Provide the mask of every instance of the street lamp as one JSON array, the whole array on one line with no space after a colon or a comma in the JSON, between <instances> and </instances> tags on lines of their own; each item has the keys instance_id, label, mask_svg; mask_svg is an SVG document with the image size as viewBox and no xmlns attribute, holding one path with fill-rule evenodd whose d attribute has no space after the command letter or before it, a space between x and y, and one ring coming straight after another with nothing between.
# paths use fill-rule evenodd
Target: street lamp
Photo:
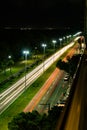
<instances>
[{"instance_id":1,"label":"street lamp","mask_svg":"<svg viewBox=\"0 0 87 130\"><path fill-rule=\"evenodd\" d=\"M54 52L55 50L55 44L58 42L56 40L52 40L52 42L54 46Z\"/></svg>"},{"instance_id":2,"label":"street lamp","mask_svg":"<svg viewBox=\"0 0 87 130\"><path fill-rule=\"evenodd\" d=\"M44 49L44 57L45 55L45 49L47 45L43 43L42 46Z\"/></svg>"},{"instance_id":3,"label":"street lamp","mask_svg":"<svg viewBox=\"0 0 87 130\"><path fill-rule=\"evenodd\" d=\"M59 38L60 43L60 47L61 45L62 38Z\"/></svg>"},{"instance_id":4,"label":"street lamp","mask_svg":"<svg viewBox=\"0 0 87 130\"><path fill-rule=\"evenodd\" d=\"M69 36L66 36L67 40L67 42L68 44Z\"/></svg>"},{"instance_id":5,"label":"street lamp","mask_svg":"<svg viewBox=\"0 0 87 130\"><path fill-rule=\"evenodd\" d=\"M9 54L8 59L11 59L11 55L10 56Z\"/></svg>"},{"instance_id":6,"label":"street lamp","mask_svg":"<svg viewBox=\"0 0 87 130\"><path fill-rule=\"evenodd\" d=\"M26 75L27 63L27 56L29 53L29 51L28 50L24 50L23 53L25 56L25 90L26 88Z\"/></svg>"},{"instance_id":7,"label":"street lamp","mask_svg":"<svg viewBox=\"0 0 87 130\"><path fill-rule=\"evenodd\" d=\"M36 56L35 57L37 58L37 47L35 47L35 54Z\"/></svg>"},{"instance_id":8,"label":"street lamp","mask_svg":"<svg viewBox=\"0 0 87 130\"><path fill-rule=\"evenodd\" d=\"M63 45L65 45L65 37L63 37Z\"/></svg>"},{"instance_id":9,"label":"street lamp","mask_svg":"<svg viewBox=\"0 0 87 130\"><path fill-rule=\"evenodd\" d=\"M45 49L47 45L43 43L42 46L44 50L43 62L43 73L44 71L44 61L45 53Z\"/></svg>"},{"instance_id":10,"label":"street lamp","mask_svg":"<svg viewBox=\"0 0 87 130\"><path fill-rule=\"evenodd\" d=\"M10 69L10 75L11 73L11 57L12 59L11 55L8 56Z\"/></svg>"}]
</instances>

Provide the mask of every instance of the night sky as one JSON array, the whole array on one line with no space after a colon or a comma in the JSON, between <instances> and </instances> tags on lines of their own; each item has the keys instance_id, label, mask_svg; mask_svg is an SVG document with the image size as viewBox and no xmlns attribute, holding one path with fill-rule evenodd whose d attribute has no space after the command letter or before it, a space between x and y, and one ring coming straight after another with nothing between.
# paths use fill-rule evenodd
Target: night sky
<instances>
[{"instance_id":1,"label":"night sky","mask_svg":"<svg viewBox=\"0 0 87 130\"><path fill-rule=\"evenodd\" d=\"M84 14L84 9L83 0L2 0L4 1L0 1L0 26L35 26L39 27L46 26L55 26L53 27L68 26L82 26L83 22Z\"/></svg>"},{"instance_id":2,"label":"night sky","mask_svg":"<svg viewBox=\"0 0 87 130\"><path fill-rule=\"evenodd\" d=\"M83 23L84 15L84 5L83 0L1 0L0 3L0 47L1 51L0 52L0 56L1 60L7 57L8 54L9 56L9 53L13 55L15 54L16 56L15 55L16 59L20 53L21 56L21 51L23 47L27 48L28 47L32 49L36 45L40 46L41 42L51 42L49 41L53 38L57 38L70 34L77 33L75 32L80 31L83 29L84 21ZM21 31L21 28L33 28L30 30L24 31L26 30ZM45 31L44 29L45 27Z\"/></svg>"}]
</instances>

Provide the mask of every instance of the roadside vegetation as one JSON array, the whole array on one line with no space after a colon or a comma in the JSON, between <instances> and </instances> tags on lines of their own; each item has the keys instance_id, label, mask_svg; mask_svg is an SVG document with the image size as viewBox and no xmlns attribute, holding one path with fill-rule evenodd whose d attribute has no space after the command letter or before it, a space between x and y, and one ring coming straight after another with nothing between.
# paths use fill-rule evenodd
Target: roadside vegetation
<instances>
[{"instance_id":1,"label":"roadside vegetation","mask_svg":"<svg viewBox=\"0 0 87 130\"><path fill-rule=\"evenodd\" d=\"M72 56L72 57L71 59L68 55L67 60L67 62L62 61L62 59L61 59L58 61L56 66L62 70L65 70L68 74L69 72L69 74L73 79L73 76L77 68L77 67L81 54L76 55Z\"/></svg>"},{"instance_id":2,"label":"roadside vegetation","mask_svg":"<svg viewBox=\"0 0 87 130\"><path fill-rule=\"evenodd\" d=\"M34 96L39 90L42 86L44 83L55 69L56 65L56 63L54 63L48 70L44 72L44 74L37 79L24 93L11 104L0 116L0 124L1 128L0 129L3 130L8 130L7 125L8 127L8 122L11 121L12 118L19 113L23 111L23 110L26 106L31 100Z\"/></svg>"},{"instance_id":3,"label":"roadside vegetation","mask_svg":"<svg viewBox=\"0 0 87 130\"><path fill-rule=\"evenodd\" d=\"M59 107L55 106L50 110L49 109L48 114L45 114L45 113L41 115L42 114L40 114L36 111L34 111L26 113L23 112L18 114L19 115L15 116L11 122L9 122L8 127L9 130L29 130L27 129L32 130L55 130L55 127L59 117L62 111L63 107Z\"/></svg>"},{"instance_id":4,"label":"roadside vegetation","mask_svg":"<svg viewBox=\"0 0 87 130\"><path fill-rule=\"evenodd\" d=\"M20 79L20 78L24 76L25 72L25 60L23 60L19 62L14 65L10 68L9 67L6 69L0 72L0 92L4 91L5 89L9 87L14 83ZM28 61L27 59L27 66L26 73L27 73L33 69L34 69L37 64L34 63L38 62L33 59L29 59Z\"/></svg>"}]
</instances>

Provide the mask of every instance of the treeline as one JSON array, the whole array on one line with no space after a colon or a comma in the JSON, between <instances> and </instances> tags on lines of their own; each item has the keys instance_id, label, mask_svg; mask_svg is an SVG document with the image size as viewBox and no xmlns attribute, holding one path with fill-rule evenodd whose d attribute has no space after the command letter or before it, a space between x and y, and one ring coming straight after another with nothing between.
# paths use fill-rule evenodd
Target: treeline
<instances>
[{"instance_id":1,"label":"treeline","mask_svg":"<svg viewBox=\"0 0 87 130\"><path fill-rule=\"evenodd\" d=\"M56 66L61 69L66 71L66 72L70 74L70 75L72 78L76 70L78 62L79 62L79 57L80 59L81 54L77 54L79 55L74 55L71 59L68 55L67 60L67 62L62 61L62 59L61 59L58 61Z\"/></svg>"},{"instance_id":2,"label":"treeline","mask_svg":"<svg viewBox=\"0 0 87 130\"><path fill-rule=\"evenodd\" d=\"M12 55L13 60L19 60L19 59L22 55L22 51L25 49L29 49L30 52L34 51L37 46L38 51L43 52L43 50L41 46L42 43L46 43L47 44L47 48L51 48L52 50L53 46L52 40L54 39L57 39L58 41L58 44L55 45L58 47L60 42L59 41L59 37L63 37L63 36L67 35L67 30L65 29L57 29L59 30L55 29L54 30L42 29L37 29L25 30L21 30L19 27L18 29L14 28L15 29L3 29L1 30L0 28L0 37L1 35L0 40L0 61L2 61L2 60L7 58L8 55ZM69 32L68 32L69 34L71 33Z\"/></svg>"},{"instance_id":3,"label":"treeline","mask_svg":"<svg viewBox=\"0 0 87 130\"><path fill-rule=\"evenodd\" d=\"M26 113L22 112L18 114L18 115L14 117L10 123L8 123L8 129L11 130L54 130L56 126L56 124L58 120L63 109L63 107L54 106L51 110L48 111L48 114L40 114L36 111L35 110L31 112Z\"/></svg>"},{"instance_id":4,"label":"treeline","mask_svg":"<svg viewBox=\"0 0 87 130\"><path fill-rule=\"evenodd\" d=\"M23 49L29 49L30 52L34 51L36 46L39 52L40 50L42 53L42 49L41 44L45 42L45 43L49 45L47 45L49 48L50 44L49 46L51 40L53 39L52 37L56 38L57 36L58 38L57 31L41 30L28 30L12 29L2 29L4 30L0 30L1 37L0 40L0 60L6 59L8 55L12 55L12 56L14 59L15 60L19 59L21 57ZM52 47L53 49L53 44Z\"/></svg>"}]
</instances>

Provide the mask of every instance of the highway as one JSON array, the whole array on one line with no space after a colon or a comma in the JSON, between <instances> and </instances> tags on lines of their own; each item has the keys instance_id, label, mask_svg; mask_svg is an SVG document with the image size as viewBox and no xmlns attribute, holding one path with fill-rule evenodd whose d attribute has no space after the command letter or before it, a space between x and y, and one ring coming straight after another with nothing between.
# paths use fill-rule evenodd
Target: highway
<instances>
[{"instance_id":1,"label":"highway","mask_svg":"<svg viewBox=\"0 0 87 130\"><path fill-rule=\"evenodd\" d=\"M23 111L26 112L31 112L32 110L36 110L42 113L42 111L43 113L45 109L44 106L45 104L48 108L49 105L46 104L50 104L50 108L51 107L56 104L65 90L69 92L69 91L68 87L67 89L68 83L64 82L63 78L65 74L65 72L64 71L59 69L60 68L56 68L49 78L41 88L38 92L29 103ZM65 61L67 60L67 56L68 56L72 57L75 53L76 52L76 48L79 46L75 45L68 53L63 60ZM53 97L55 94L55 98ZM51 101L48 100L51 99ZM65 86L67 87L64 87Z\"/></svg>"},{"instance_id":2,"label":"highway","mask_svg":"<svg viewBox=\"0 0 87 130\"><path fill-rule=\"evenodd\" d=\"M71 42L70 44L64 47L53 55L46 60L38 66L32 71L26 75L26 88L25 85L25 77L22 78L17 82L9 88L0 94L0 114L12 103L16 100L16 97L17 99L20 95L21 94L26 90L24 89L27 89L37 78L43 74L43 72L47 70L60 56L68 49L74 45L74 42Z\"/></svg>"},{"instance_id":3,"label":"highway","mask_svg":"<svg viewBox=\"0 0 87 130\"><path fill-rule=\"evenodd\" d=\"M48 112L48 110L50 110L53 106L58 105L57 103L59 103L60 104L63 99L65 99L65 95L64 97L63 93L67 92L67 91L69 87L69 86L68 82L64 82L63 77L64 79L65 72L61 70L60 71L58 75L48 90L42 98L38 104L34 109L40 112L41 113ZM66 95L66 100L68 96L69 95Z\"/></svg>"},{"instance_id":4,"label":"highway","mask_svg":"<svg viewBox=\"0 0 87 130\"><path fill-rule=\"evenodd\" d=\"M54 71L44 84L38 92L33 98L31 101L30 103L29 101L29 103L24 110L24 112L29 112L30 110L30 112L35 109L35 108L38 104L40 101L43 96L44 98L44 96L47 92L47 90L48 92L50 88L52 91L52 89L53 85L52 85L55 79L58 75L60 70L59 70L57 67ZM51 86L52 87L50 87L50 86Z\"/></svg>"}]
</instances>

